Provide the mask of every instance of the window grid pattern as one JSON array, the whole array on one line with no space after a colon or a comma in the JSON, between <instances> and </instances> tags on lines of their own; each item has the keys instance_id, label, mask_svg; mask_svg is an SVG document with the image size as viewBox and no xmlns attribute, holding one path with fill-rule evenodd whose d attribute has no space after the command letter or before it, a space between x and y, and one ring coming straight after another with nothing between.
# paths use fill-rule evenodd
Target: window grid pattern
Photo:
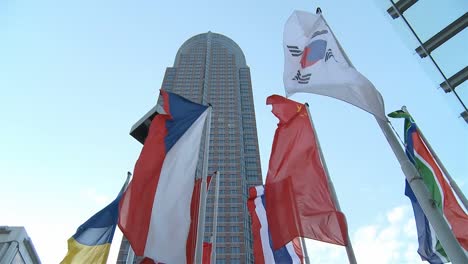
<instances>
[{"instance_id":1,"label":"window grid pattern","mask_svg":"<svg viewBox=\"0 0 468 264\"><path fill-rule=\"evenodd\" d=\"M166 68L162 88L181 95L197 103L209 103L213 106L210 136L208 172L220 171L220 178L214 180L220 180L217 220L217 226L216 263L254 263L252 248L252 240L250 220L246 204L248 197L248 187L262 184L255 117L250 70L247 66L241 49L231 40L225 36L209 32L195 36L184 43L178 52L173 67ZM205 222L205 241L210 241L213 233L214 202L213 187L208 194ZM196 174L201 174L201 161ZM204 144L202 142L201 159Z\"/></svg>"}]
</instances>

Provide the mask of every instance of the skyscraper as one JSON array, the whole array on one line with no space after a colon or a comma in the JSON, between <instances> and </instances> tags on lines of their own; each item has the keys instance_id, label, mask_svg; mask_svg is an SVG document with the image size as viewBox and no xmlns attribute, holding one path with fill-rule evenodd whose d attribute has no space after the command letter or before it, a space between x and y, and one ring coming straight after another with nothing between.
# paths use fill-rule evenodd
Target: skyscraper
<instances>
[{"instance_id":1,"label":"skyscraper","mask_svg":"<svg viewBox=\"0 0 468 264\"><path fill-rule=\"evenodd\" d=\"M243 52L235 42L227 37L216 33L209 32L194 36L185 42L179 49L175 59L174 67L167 67L162 85L162 89L176 93L198 103L211 104L213 109L210 138L209 163L208 172L220 171L220 183L217 222L216 249L216 263L253 263L251 227L246 203L248 196L248 187L262 184L257 134L250 73ZM149 123L155 112L155 108L133 126L131 134L142 143L146 135ZM211 191L208 195L205 222L205 241L210 241L213 231L213 214L214 198ZM124 263L127 254L128 242L124 240L121 246L118 263Z\"/></svg>"}]
</instances>

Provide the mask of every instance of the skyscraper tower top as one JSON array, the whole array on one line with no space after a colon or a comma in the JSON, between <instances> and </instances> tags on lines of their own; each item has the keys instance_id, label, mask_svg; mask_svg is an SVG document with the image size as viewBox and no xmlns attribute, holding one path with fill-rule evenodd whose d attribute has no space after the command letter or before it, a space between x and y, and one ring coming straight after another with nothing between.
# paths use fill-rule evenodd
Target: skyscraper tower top
<instances>
[{"instance_id":1,"label":"skyscraper tower top","mask_svg":"<svg viewBox=\"0 0 468 264\"><path fill-rule=\"evenodd\" d=\"M174 67L178 65L181 55L185 53L189 53L191 49L197 47L206 45L209 42L218 44L225 47L229 50L235 55L236 59L236 64L237 68L247 67L245 57L240 47L231 39L221 34L215 33L209 31L209 32L196 35L185 41L179 49L174 63Z\"/></svg>"},{"instance_id":2,"label":"skyscraper tower top","mask_svg":"<svg viewBox=\"0 0 468 264\"><path fill-rule=\"evenodd\" d=\"M208 195L206 210L204 241L215 241L215 253L216 263L253 263L252 241L250 220L246 204L248 197L248 187L262 184L257 134L250 71L241 48L232 39L220 34L209 32L190 37L178 50L173 66L166 69L161 89L178 94L194 102L205 104L210 103L213 107L210 135L208 167L209 172L220 171L219 184L220 183L217 221L214 221L214 194L210 191ZM131 135L143 144L151 120L157 112L155 107L132 127ZM127 244L123 240L118 263L124 263ZM201 172L200 167L196 172L199 177Z\"/></svg>"}]
</instances>

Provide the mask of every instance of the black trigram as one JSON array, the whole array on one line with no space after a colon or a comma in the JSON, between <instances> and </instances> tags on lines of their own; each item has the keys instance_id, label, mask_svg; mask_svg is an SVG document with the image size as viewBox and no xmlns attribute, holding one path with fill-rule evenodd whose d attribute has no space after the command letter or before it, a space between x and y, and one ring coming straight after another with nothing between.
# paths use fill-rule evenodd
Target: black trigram
<instances>
[{"instance_id":1,"label":"black trigram","mask_svg":"<svg viewBox=\"0 0 468 264\"><path fill-rule=\"evenodd\" d=\"M300 84L307 84L309 81L311 76L310 72L309 74L301 75L300 69L299 71L298 69L297 73L292 80L294 80L298 82Z\"/></svg>"},{"instance_id":2,"label":"black trigram","mask_svg":"<svg viewBox=\"0 0 468 264\"><path fill-rule=\"evenodd\" d=\"M337 62L333 54L331 49L329 49L326 51L325 58L325 62L327 61L331 58L332 58L336 61L334 62Z\"/></svg>"},{"instance_id":3,"label":"black trigram","mask_svg":"<svg viewBox=\"0 0 468 264\"><path fill-rule=\"evenodd\" d=\"M289 50L292 56L297 57L302 55L303 51L298 48L300 47L295 46L291 46L287 45L287 47Z\"/></svg>"}]
</instances>

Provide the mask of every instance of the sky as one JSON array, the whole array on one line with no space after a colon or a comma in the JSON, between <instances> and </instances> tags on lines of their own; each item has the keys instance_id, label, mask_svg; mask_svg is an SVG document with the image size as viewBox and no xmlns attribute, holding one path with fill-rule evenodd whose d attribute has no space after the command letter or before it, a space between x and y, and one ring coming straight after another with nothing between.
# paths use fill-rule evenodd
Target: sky
<instances>
[{"instance_id":1,"label":"sky","mask_svg":"<svg viewBox=\"0 0 468 264\"><path fill-rule=\"evenodd\" d=\"M67 240L82 223L114 199L125 180L127 171L132 171L142 146L129 135L130 127L155 105L166 67L172 67L178 48L190 37L210 30L232 38L243 50L251 72L263 176L265 180L272 142L277 120L271 113L271 107L265 104L266 97L272 94L284 95L282 78L283 64L282 36L284 24L294 9L314 12L319 5L326 19L355 67L374 84L383 96L387 114L406 105L449 172L464 192L468 192L468 126L459 115L459 105L438 87L438 83L407 41L401 39L406 32L385 13L387 1L363 0L359 2L331 0L323 1L151 1L147 0L127 1L51 1L1 0L0 5L0 164L0 225L25 226L43 263L58 263L67 253ZM416 230L409 201L404 195L404 176L396 159L372 115L341 101L313 94L296 94L290 98L299 102L308 102L327 165L342 209L346 216L353 245L358 263L418 263ZM312 263L346 263L346 253L342 247L307 240L307 248ZM115 263L122 234L117 231L108 262ZM446 10L468 10L467 2L452 0ZM395 130L402 136L402 120L391 120ZM454 50L449 56L466 56L466 50ZM437 9L433 8L423 15L427 18Z\"/></svg>"}]
</instances>

